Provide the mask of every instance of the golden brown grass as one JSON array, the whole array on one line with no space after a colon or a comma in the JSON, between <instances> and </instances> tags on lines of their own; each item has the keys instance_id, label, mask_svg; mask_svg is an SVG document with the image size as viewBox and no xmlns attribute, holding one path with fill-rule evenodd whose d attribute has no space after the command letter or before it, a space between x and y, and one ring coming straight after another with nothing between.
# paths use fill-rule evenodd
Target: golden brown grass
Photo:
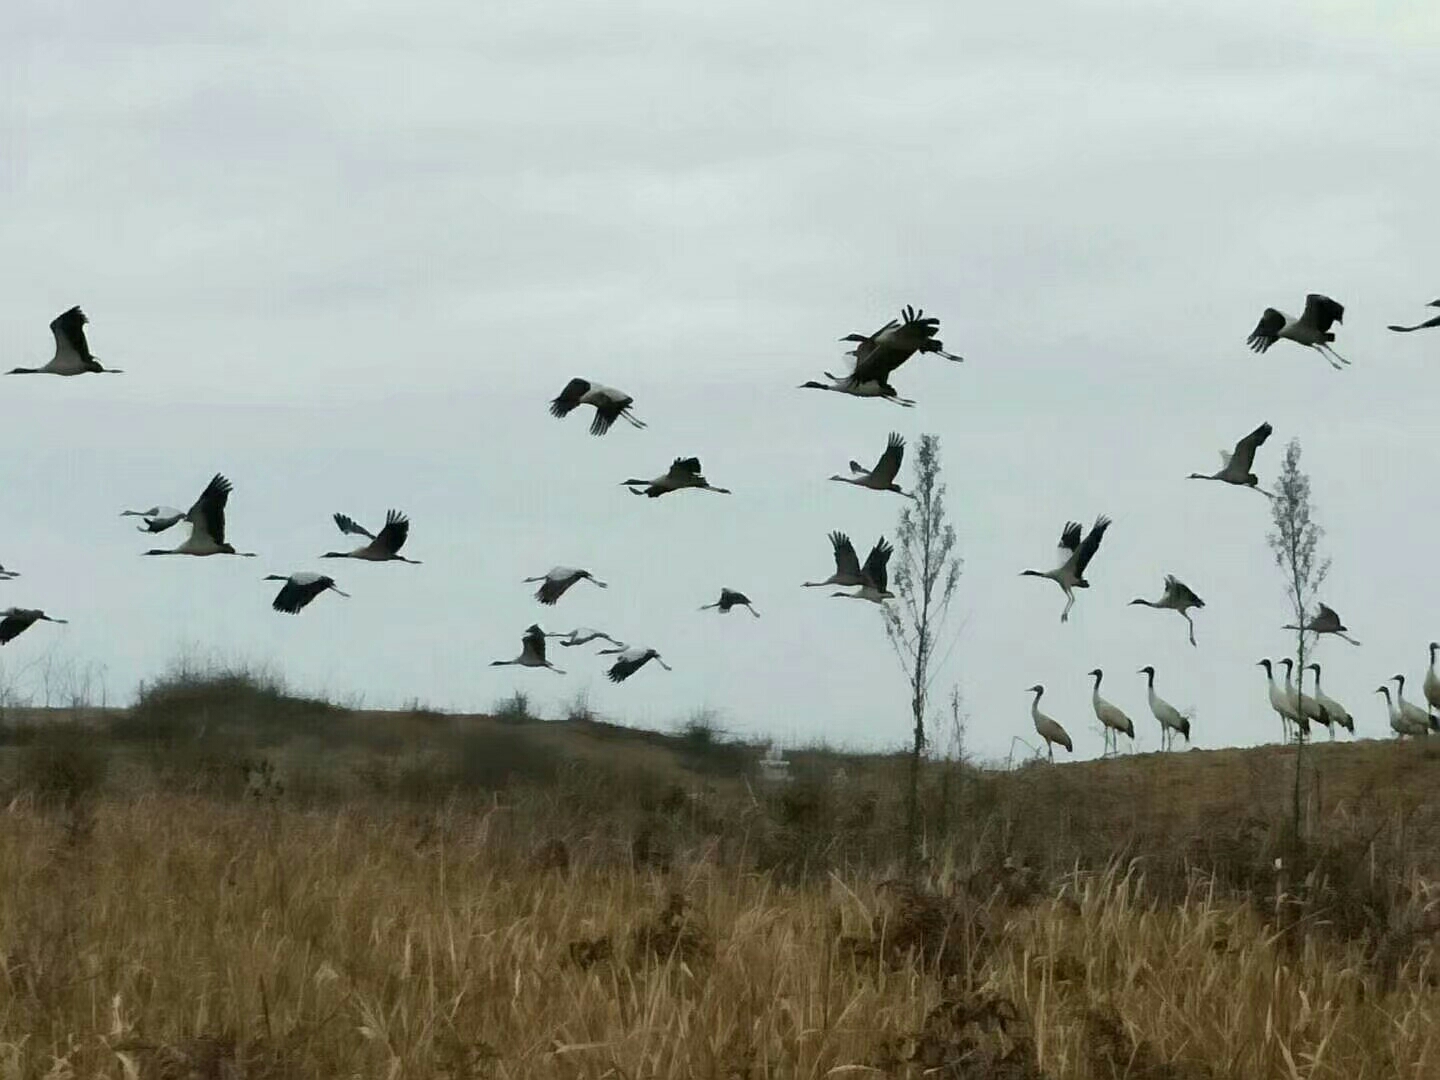
<instances>
[{"instance_id":1,"label":"golden brown grass","mask_svg":"<svg viewBox=\"0 0 1440 1080\"><path fill-rule=\"evenodd\" d=\"M935 872L936 889L917 892L864 875L821 874L790 888L700 845L682 853L666 876L635 868L603 838L551 837L505 808L406 812L356 805L311 811L252 802L155 794L45 811L20 798L0 818L0 1077L840 1077L872 1075L1177 1080L1284 1077L1385 1080L1440 1077L1440 1005L1423 882L1415 877L1388 965L1372 941L1341 937L1288 914L1284 871L1273 882L1273 906L1224 897L1199 874L1180 903L1153 902L1137 873L1110 870L1010 888L1014 867L984 875Z\"/></svg>"}]
</instances>

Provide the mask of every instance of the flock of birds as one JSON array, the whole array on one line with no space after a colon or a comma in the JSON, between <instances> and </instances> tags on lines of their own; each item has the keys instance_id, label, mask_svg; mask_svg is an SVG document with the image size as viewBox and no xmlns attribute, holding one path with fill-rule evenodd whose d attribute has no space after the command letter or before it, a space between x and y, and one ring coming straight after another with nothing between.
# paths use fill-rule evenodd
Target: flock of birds
<instances>
[{"instance_id":1,"label":"flock of birds","mask_svg":"<svg viewBox=\"0 0 1440 1080\"><path fill-rule=\"evenodd\" d=\"M839 340L854 344L848 372L801 383L800 387L880 400L908 408L916 402L899 396L890 379L914 355L932 355L963 363L938 340L939 320L909 305L873 333L849 333ZM141 531L159 534L185 521L190 534L174 548L151 548L144 556L255 556L238 550L226 539L226 511L233 484L217 472L187 511L163 504L121 514L142 518ZM1351 363L1334 350L1334 327L1343 322L1344 306L1325 295L1310 294L1298 319L1267 307L1246 343L1261 354L1283 339L1315 350L1338 370ZM547 640L557 637L565 648L605 641L597 655L611 656L608 678L619 684L651 661L671 671L655 648L629 645L602 631L584 627L552 634L533 623L523 632L519 656L491 664L563 671L547 658ZM1353 716L1320 689L1320 664L1305 665L1315 676L1315 694L1307 694L1286 658L1284 687L1276 683L1272 661L1264 658L1270 701L1287 736L1306 737L1313 722L1354 732ZM829 536L835 570L828 578L803 585L855 590L831 594L881 604L892 599L887 568L894 547L881 535L862 563L849 536L837 531ZM1072 520L1063 527L1055 568L1022 570L1022 575L1053 580L1066 597L1059 621L1068 621L1078 590L1090 588L1085 575L1112 521L1102 513L1088 530ZM574 377L549 404L551 415L562 420L584 405L594 409L589 431L596 436L606 435L619 419L640 430L647 426L633 413L634 398L618 389ZM89 320L77 305L50 322L55 354L42 368L13 368L8 374L116 374L91 353L84 328ZM365 540L352 550L326 552L320 558L418 564L400 553L409 536L410 522L402 512L390 509L380 530L373 533L343 513L333 517L340 533ZM1434 668L1440 643L1432 643L1424 688L1427 710L1404 700L1404 675L1395 675L1396 693L1381 685L1396 734L1418 736L1440 729L1440 677ZM1190 478L1216 481L1274 496L1260 487L1253 469L1256 453L1273 432L1266 422L1221 453L1222 467L1214 473L1190 473ZM896 483L904 458L905 439L892 432L873 468L851 460L849 474L829 478L856 487L914 498ZM710 484L697 457L677 457L661 475L622 481L633 494L654 498L689 488L728 495L730 490ZM282 584L271 605L278 613L297 614L326 591L348 596L327 573L301 571L264 577ZM1205 607L1203 599L1173 575L1166 575L1159 600L1136 598L1129 603L1178 613L1187 623L1190 644L1197 644L1191 611ZM552 607L578 582L608 588L587 569L558 566L525 582L538 584L535 599ZM1134 723L1121 709L1099 696L1104 671L1095 668L1091 703L1105 736L1105 753L1118 748L1119 733L1134 739ZM1179 735L1190 741L1190 718L1155 693L1155 668L1143 667L1150 710L1161 727L1163 748ZM1062 726L1039 709L1045 686L1030 687L1032 719L1052 761L1055 744L1073 752L1072 739ZM0 612L0 646L39 621L64 623L41 610L10 607ZM1304 629L1320 635L1334 635L1357 645L1334 610L1322 604ZM700 609L727 614L737 606L760 615L745 593L724 586L717 601ZM1388 327L1402 333L1440 327L1440 314L1417 325ZM0 581L19 576L0 567Z\"/></svg>"}]
</instances>

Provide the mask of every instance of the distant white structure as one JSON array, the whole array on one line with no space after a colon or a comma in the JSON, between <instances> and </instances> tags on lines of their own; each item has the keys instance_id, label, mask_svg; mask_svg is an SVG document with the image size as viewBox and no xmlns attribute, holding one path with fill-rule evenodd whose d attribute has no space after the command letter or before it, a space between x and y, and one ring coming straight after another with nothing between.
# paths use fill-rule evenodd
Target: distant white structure
<instances>
[{"instance_id":1,"label":"distant white structure","mask_svg":"<svg viewBox=\"0 0 1440 1080\"><path fill-rule=\"evenodd\" d=\"M788 783L793 779L789 772L790 762L783 757L783 752L772 743L767 748L766 753L759 759L760 777L765 783Z\"/></svg>"}]
</instances>

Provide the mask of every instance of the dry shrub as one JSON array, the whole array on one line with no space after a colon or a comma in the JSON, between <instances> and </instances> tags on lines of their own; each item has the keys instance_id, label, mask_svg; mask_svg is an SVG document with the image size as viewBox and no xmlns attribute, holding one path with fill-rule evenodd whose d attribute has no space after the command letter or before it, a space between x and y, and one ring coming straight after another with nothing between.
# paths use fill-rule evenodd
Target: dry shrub
<instances>
[{"instance_id":1,"label":"dry shrub","mask_svg":"<svg viewBox=\"0 0 1440 1080\"><path fill-rule=\"evenodd\" d=\"M1082 1021L1082 1036L1091 1073L1098 1080L1209 1080L1214 1074L1205 1066L1192 1063L1171 1064L1160 1060L1155 1051L1145 1040L1136 1041L1114 1009L1102 1006L1085 1010Z\"/></svg>"},{"instance_id":2,"label":"dry shrub","mask_svg":"<svg viewBox=\"0 0 1440 1080\"><path fill-rule=\"evenodd\" d=\"M842 937L841 944L851 956L869 962L880 962L892 969L904 969L917 965L949 984L967 985L995 944L997 932L989 907L964 897L944 896L925 891L906 880L890 879L879 884L883 908L872 916L868 935Z\"/></svg>"},{"instance_id":3,"label":"dry shrub","mask_svg":"<svg viewBox=\"0 0 1440 1080\"><path fill-rule=\"evenodd\" d=\"M563 875L568 872L570 865L570 856L568 847L561 838L551 838L538 847L532 857L532 866L541 871L554 871Z\"/></svg>"},{"instance_id":4,"label":"dry shrub","mask_svg":"<svg viewBox=\"0 0 1440 1080\"><path fill-rule=\"evenodd\" d=\"M599 963L610 961L613 957L613 942L607 934L599 937L587 939L583 938L570 942L568 947L570 958L574 964L582 970L587 970Z\"/></svg>"},{"instance_id":5,"label":"dry shrub","mask_svg":"<svg viewBox=\"0 0 1440 1080\"><path fill-rule=\"evenodd\" d=\"M109 763L107 752L95 742L94 733L73 724L57 724L40 729L33 738L18 751L17 782L20 790L31 793L41 804L72 811L96 795L105 779Z\"/></svg>"},{"instance_id":6,"label":"dry shrub","mask_svg":"<svg viewBox=\"0 0 1440 1080\"><path fill-rule=\"evenodd\" d=\"M1037 1064L1034 1038L1012 1001L992 994L944 998L926 1014L922 1028L912 1035L883 1043L876 1057L875 1066L889 1072L967 1080L1048 1080Z\"/></svg>"},{"instance_id":7,"label":"dry shrub","mask_svg":"<svg viewBox=\"0 0 1440 1080\"><path fill-rule=\"evenodd\" d=\"M636 927L631 933L630 942L635 958L639 963L676 961L694 969L714 958L714 945L709 935L690 913L689 904L683 892L670 889L663 907L649 920Z\"/></svg>"}]
</instances>

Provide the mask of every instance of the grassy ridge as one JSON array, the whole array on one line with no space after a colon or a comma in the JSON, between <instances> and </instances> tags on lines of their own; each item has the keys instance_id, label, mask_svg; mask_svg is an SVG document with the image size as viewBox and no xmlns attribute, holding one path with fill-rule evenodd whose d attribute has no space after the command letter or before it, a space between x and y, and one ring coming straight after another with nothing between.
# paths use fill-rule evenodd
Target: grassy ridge
<instances>
[{"instance_id":1,"label":"grassy ridge","mask_svg":"<svg viewBox=\"0 0 1440 1080\"><path fill-rule=\"evenodd\" d=\"M936 761L925 772L926 867L921 881L899 882L900 759L797 751L792 784L763 786L754 771L757 748L738 746L702 723L674 735L630 731L589 718L539 724L515 707L502 718L349 712L240 673L160 683L133 710L92 712L79 720L10 711L0 724L0 1077L563 1076L610 1077L915 1076L1187 1080L1209 1077L1419 1078L1440 1075L1435 756L1427 746L1368 743L1310 747L1303 837L1288 825L1294 751L1278 747L1159 756L997 773Z\"/></svg>"}]
</instances>

